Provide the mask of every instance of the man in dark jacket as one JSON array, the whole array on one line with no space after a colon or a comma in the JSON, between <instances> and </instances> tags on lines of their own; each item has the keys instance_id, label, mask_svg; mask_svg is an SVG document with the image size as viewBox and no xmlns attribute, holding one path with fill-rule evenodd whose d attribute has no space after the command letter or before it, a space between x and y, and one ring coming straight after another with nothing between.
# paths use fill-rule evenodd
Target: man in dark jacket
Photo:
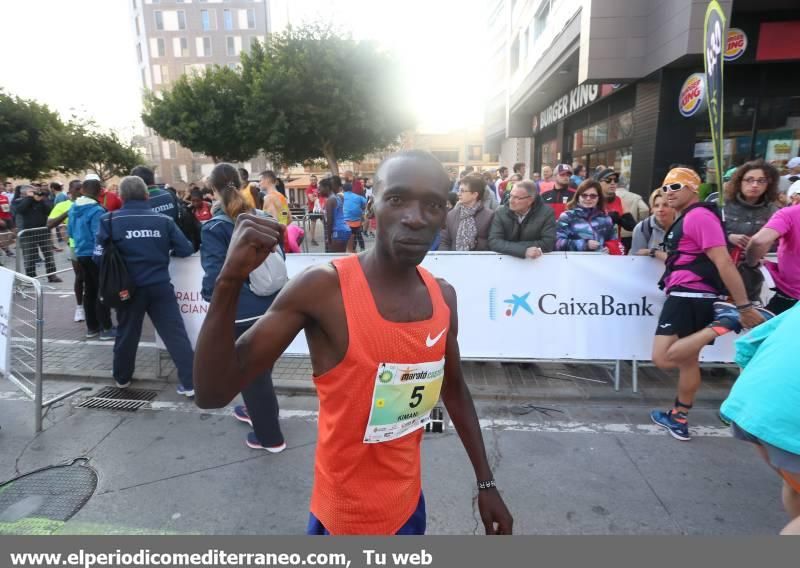
<instances>
[{"instance_id":1,"label":"man in dark jacket","mask_svg":"<svg viewBox=\"0 0 800 568\"><path fill-rule=\"evenodd\" d=\"M171 218L152 210L148 202L148 188L139 176L129 176L120 181L120 195L124 205L119 211L106 214L101 218L94 254L96 262L101 263L104 248L111 239L121 254L136 288L129 305L118 309L118 329L114 348L113 377L121 389L129 386L135 367L135 359L145 313L149 316L177 367L179 380L178 393L190 397L194 395L192 375L193 351L178 306L169 273L170 251L180 257L190 256L195 250Z\"/></svg>"},{"instance_id":2,"label":"man in dark jacket","mask_svg":"<svg viewBox=\"0 0 800 568\"><path fill-rule=\"evenodd\" d=\"M50 231L46 229L48 216L53 207L48 198L49 192L45 189L38 188L28 185L21 188L20 194L25 196L15 202L16 223L20 231L27 231L20 234L19 243L24 255L25 275L36 278L36 262L40 254L44 257L45 267L49 282L62 282L62 279L55 274L56 270L53 253L53 246Z\"/></svg>"},{"instance_id":3,"label":"man in dark jacket","mask_svg":"<svg viewBox=\"0 0 800 568\"><path fill-rule=\"evenodd\" d=\"M492 251L517 257L534 259L554 249L556 229L556 223L551 208L544 204L537 195L536 187L532 181L522 181L515 184L511 190L508 204L500 207L496 210L489 235L489 247Z\"/></svg>"},{"instance_id":4,"label":"man in dark jacket","mask_svg":"<svg viewBox=\"0 0 800 568\"><path fill-rule=\"evenodd\" d=\"M153 211L167 215L177 222L178 218L178 211L176 205L176 198L169 192L155 185L155 178L153 170L145 166L137 166L132 170L130 175L141 178L147 186L148 194L148 198L147 202Z\"/></svg>"}]
</instances>

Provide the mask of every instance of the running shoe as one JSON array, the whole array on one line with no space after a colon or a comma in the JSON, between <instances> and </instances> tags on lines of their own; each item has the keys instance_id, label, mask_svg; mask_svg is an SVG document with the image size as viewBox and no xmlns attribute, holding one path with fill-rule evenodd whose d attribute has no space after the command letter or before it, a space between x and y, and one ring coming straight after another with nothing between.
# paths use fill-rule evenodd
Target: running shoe
<instances>
[{"instance_id":1,"label":"running shoe","mask_svg":"<svg viewBox=\"0 0 800 568\"><path fill-rule=\"evenodd\" d=\"M85 312L83 307L81 306L76 306L74 317L74 322L81 322L85 321Z\"/></svg>"},{"instance_id":2,"label":"running shoe","mask_svg":"<svg viewBox=\"0 0 800 568\"><path fill-rule=\"evenodd\" d=\"M131 380L126 381L128 382L122 383L116 382L116 384L117 388L124 389L128 388L131 384Z\"/></svg>"},{"instance_id":3,"label":"running shoe","mask_svg":"<svg viewBox=\"0 0 800 568\"><path fill-rule=\"evenodd\" d=\"M115 339L116 335L116 330L113 328L109 330L104 330L99 333L99 341L110 341Z\"/></svg>"},{"instance_id":4,"label":"running shoe","mask_svg":"<svg viewBox=\"0 0 800 568\"><path fill-rule=\"evenodd\" d=\"M97 337L100 333L100 331L98 330L91 330L86 332L85 339L89 339Z\"/></svg>"},{"instance_id":5,"label":"running shoe","mask_svg":"<svg viewBox=\"0 0 800 568\"><path fill-rule=\"evenodd\" d=\"M663 412L664 411L653 410L650 414L651 420L656 424L668 430L671 435L675 438L682 441L690 441L690 436L688 426L688 421L686 418L680 419L676 419L671 411Z\"/></svg>"},{"instance_id":6,"label":"running shoe","mask_svg":"<svg viewBox=\"0 0 800 568\"><path fill-rule=\"evenodd\" d=\"M194 397L195 393L193 389L194 388L187 388L182 385L183 384L179 384L176 390L177 394L185 396L188 398L190 398Z\"/></svg>"},{"instance_id":7,"label":"running shoe","mask_svg":"<svg viewBox=\"0 0 800 568\"><path fill-rule=\"evenodd\" d=\"M279 453L286 449L286 444L285 442L277 446L268 447L261 444L258 440L254 432L249 432L246 439L246 444L249 448L254 449L262 449L274 454Z\"/></svg>"},{"instance_id":8,"label":"running shoe","mask_svg":"<svg viewBox=\"0 0 800 568\"><path fill-rule=\"evenodd\" d=\"M233 410L233 414L236 419L242 422L247 424L252 428L252 421L245 405L236 405Z\"/></svg>"},{"instance_id":9,"label":"running shoe","mask_svg":"<svg viewBox=\"0 0 800 568\"><path fill-rule=\"evenodd\" d=\"M50 275L52 276L48 276L48 282L53 283L61 283L64 281L60 277L55 275Z\"/></svg>"},{"instance_id":10,"label":"running shoe","mask_svg":"<svg viewBox=\"0 0 800 568\"><path fill-rule=\"evenodd\" d=\"M711 328L720 336L730 332L739 333L743 330L740 320L740 314L735 305L727 302L714 302L713 306L714 312L714 320L707 327Z\"/></svg>"}]
</instances>

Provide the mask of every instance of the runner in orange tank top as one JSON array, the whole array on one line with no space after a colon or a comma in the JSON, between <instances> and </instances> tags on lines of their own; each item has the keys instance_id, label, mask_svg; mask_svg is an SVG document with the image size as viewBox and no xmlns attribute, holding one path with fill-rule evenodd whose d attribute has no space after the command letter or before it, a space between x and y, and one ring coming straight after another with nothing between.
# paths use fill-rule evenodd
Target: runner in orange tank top
<instances>
[{"instance_id":1,"label":"runner in orange tank top","mask_svg":"<svg viewBox=\"0 0 800 568\"><path fill-rule=\"evenodd\" d=\"M224 407L264 368L271 367L299 332L305 330L320 404L318 438L309 532L315 534L424 534L425 514L420 475L420 449L423 428L440 394L475 470L480 514L487 534L511 534L513 521L492 478L474 404L461 372L455 290L445 281L436 279L420 266L445 218L449 179L438 160L426 152L410 151L393 155L382 163L374 179L375 214L379 223L374 249L309 269L291 280L264 316L236 342L232 329L241 284L282 238L283 228L273 220L241 214L197 344L194 373L196 402L202 408ZM307 302L309 298L328 298L327 302Z\"/></svg>"}]
</instances>

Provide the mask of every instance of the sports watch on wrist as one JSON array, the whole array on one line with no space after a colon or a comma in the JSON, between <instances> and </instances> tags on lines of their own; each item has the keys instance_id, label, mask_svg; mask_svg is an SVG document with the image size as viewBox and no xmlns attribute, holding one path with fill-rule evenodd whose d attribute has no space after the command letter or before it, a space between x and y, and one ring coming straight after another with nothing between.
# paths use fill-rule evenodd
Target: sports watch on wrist
<instances>
[{"instance_id":1,"label":"sports watch on wrist","mask_svg":"<svg viewBox=\"0 0 800 568\"><path fill-rule=\"evenodd\" d=\"M494 488L496 488L496 484L494 479L489 479L491 480L482 481L478 481L477 484L479 490L484 490Z\"/></svg>"}]
</instances>

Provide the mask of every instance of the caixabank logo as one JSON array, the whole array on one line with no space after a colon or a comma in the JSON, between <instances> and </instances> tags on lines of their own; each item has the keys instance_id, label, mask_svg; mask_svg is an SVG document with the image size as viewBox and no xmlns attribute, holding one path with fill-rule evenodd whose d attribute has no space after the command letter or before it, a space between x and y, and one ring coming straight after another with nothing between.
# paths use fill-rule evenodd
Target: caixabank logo
<instances>
[{"instance_id":1,"label":"caixabank logo","mask_svg":"<svg viewBox=\"0 0 800 568\"><path fill-rule=\"evenodd\" d=\"M511 293L509 298L503 300L505 307L502 314L506 317L514 317L519 314L532 316L535 312L545 316L596 316L655 317L654 306L644 295L636 302L629 302L620 301L611 294L602 294L596 298L586 298L562 297L558 294L549 292L543 294L531 301L531 291L521 293ZM489 292L489 314L490 320L497 320L499 305L497 288L492 288Z\"/></svg>"}]
</instances>

